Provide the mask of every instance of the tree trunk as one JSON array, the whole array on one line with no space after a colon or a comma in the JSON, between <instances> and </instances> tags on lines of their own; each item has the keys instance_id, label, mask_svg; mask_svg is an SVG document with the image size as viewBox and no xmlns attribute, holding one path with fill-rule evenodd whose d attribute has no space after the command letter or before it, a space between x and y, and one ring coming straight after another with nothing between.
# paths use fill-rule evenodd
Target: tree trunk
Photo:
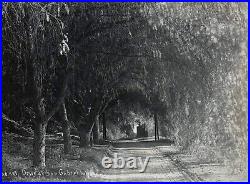
<instances>
[{"instance_id":1,"label":"tree trunk","mask_svg":"<svg viewBox=\"0 0 250 184\"><path fill-rule=\"evenodd\" d=\"M45 139L47 123L35 122L34 125L34 134L33 151L33 164L35 167L44 168L46 166L45 159Z\"/></svg>"},{"instance_id":2,"label":"tree trunk","mask_svg":"<svg viewBox=\"0 0 250 184\"><path fill-rule=\"evenodd\" d=\"M34 103L37 117L33 125L34 126L33 153L33 163L34 167L42 168L46 167L45 156L45 149L46 145L45 142L47 125L48 121L45 120L45 107L44 100L45 99L41 98L41 88L36 87L36 93L38 97L36 103Z\"/></svg>"},{"instance_id":3,"label":"tree trunk","mask_svg":"<svg viewBox=\"0 0 250 184\"><path fill-rule=\"evenodd\" d=\"M157 140L161 139L159 137L159 129L160 125L159 127L160 122L158 121L158 117L157 120Z\"/></svg>"},{"instance_id":4,"label":"tree trunk","mask_svg":"<svg viewBox=\"0 0 250 184\"><path fill-rule=\"evenodd\" d=\"M79 147L89 147L91 144L91 132L90 134L87 130L86 132L86 127L84 125L80 125L79 130L78 128L79 132L80 139L80 143Z\"/></svg>"},{"instance_id":5,"label":"tree trunk","mask_svg":"<svg viewBox=\"0 0 250 184\"><path fill-rule=\"evenodd\" d=\"M155 130L155 140L159 140L159 136L158 125L158 119L156 111L154 114Z\"/></svg>"},{"instance_id":6,"label":"tree trunk","mask_svg":"<svg viewBox=\"0 0 250 184\"><path fill-rule=\"evenodd\" d=\"M63 136L64 142L63 140L64 144L64 153L67 154L71 152L72 148L72 143L70 135L70 127L68 122L64 122L63 125L64 123L63 128Z\"/></svg>"},{"instance_id":7,"label":"tree trunk","mask_svg":"<svg viewBox=\"0 0 250 184\"><path fill-rule=\"evenodd\" d=\"M72 147L72 143L70 135L70 128L71 128L67 117L67 113L65 105L65 103L63 103L61 108L62 114L62 123L63 135L64 149L64 153L67 154L71 152Z\"/></svg>"},{"instance_id":8,"label":"tree trunk","mask_svg":"<svg viewBox=\"0 0 250 184\"><path fill-rule=\"evenodd\" d=\"M99 144L100 136L99 138L100 133L99 120L99 116L98 114L95 118L94 122L95 120L95 123L93 129L93 138L94 144Z\"/></svg>"},{"instance_id":9,"label":"tree trunk","mask_svg":"<svg viewBox=\"0 0 250 184\"><path fill-rule=\"evenodd\" d=\"M106 132L106 119L105 114L104 112L102 117L103 125L103 140L105 141L107 139Z\"/></svg>"}]
</instances>

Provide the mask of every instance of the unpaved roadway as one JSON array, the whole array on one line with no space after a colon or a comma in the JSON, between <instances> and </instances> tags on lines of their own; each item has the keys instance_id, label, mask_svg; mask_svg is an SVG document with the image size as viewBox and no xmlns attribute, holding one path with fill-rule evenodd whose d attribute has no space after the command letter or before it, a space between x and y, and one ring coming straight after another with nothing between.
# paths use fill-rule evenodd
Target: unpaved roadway
<instances>
[{"instance_id":1,"label":"unpaved roadway","mask_svg":"<svg viewBox=\"0 0 250 184\"><path fill-rule=\"evenodd\" d=\"M242 176L230 174L228 168L221 164L215 163L198 163L196 158L192 158L191 156L180 154L178 148L170 144L166 146L152 146L152 142L140 142L122 141L112 145L116 146L108 146L103 149L107 149L107 154L110 158L114 158L116 153L118 157L126 159L130 157L142 157L143 162L146 157L150 157L148 164L144 172L140 172L141 166L137 163L139 168L135 169L128 168L126 167L121 169L117 168L111 168L107 169L103 168L97 173L91 176L91 180L112 181L242 181L245 179L241 177Z\"/></svg>"}]
</instances>

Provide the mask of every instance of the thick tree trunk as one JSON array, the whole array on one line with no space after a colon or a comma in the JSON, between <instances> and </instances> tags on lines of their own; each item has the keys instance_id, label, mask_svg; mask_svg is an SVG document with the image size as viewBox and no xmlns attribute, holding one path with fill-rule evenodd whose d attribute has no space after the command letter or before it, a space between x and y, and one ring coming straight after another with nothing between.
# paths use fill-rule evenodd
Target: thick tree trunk
<instances>
[{"instance_id":1,"label":"thick tree trunk","mask_svg":"<svg viewBox=\"0 0 250 184\"><path fill-rule=\"evenodd\" d=\"M64 101L64 100L68 86L68 82L72 73L72 68L67 71L66 71L62 87L60 91L60 94L56 102L53 107L47 115L45 109L46 108L45 104L45 100L42 95L43 87L37 79L36 77L39 76L41 71L37 70L36 69L32 64L29 73L32 80L31 83L31 89L33 97L34 107L35 113L36 111L36 116L39 117L35 123L34 121L34 133L33 154L33 165L36 167L44 167L46 166L45 159L45 140L47 124L48 122L52 117L57 112Z\"/></svg>"},{"instance_id":2,"label":"thick tree trunk","mask_svg":"<svg viewBox=\"0 0 250 184\"><path fill-rule=\"evenodd\" d=\"M63 135L64 149L64 153L67 154L71 152L72 147L72 143L70 135L70 128L71 128L67 117L67 113L65 105L65 103L63 103L61 108L62 114L62 123Z\"/></svg>"},{"instance_id":3,"label":"thick tree trunk","mask_svg":"<svg viewBox=\"0 0 250 184\"><path fill-rule=\"evenodd\" d=\"M104 112L102 117L103 127L103 140L105 141L107 139L106 132L106 119L105 114Z\"/></svg>"},{"instance_id":4,"label":"thick tree trunk","mask_svg":"<svg viewBox=\"0 0 250 184\"><path fill-rule=\"evenodd\" d=\"M34 134L33 151L33 164L35 167L44 168L46 166L45 159L45 139L47 123L35 122L34 127Z\"/></svg>"},{"instance_id":5,"label":"thick tree trunk","mask_svg":"<svg viewBox=\"0 0 250 184\"><path fill-rule=\"evenodd\" d=\"M95 123L93 129L93 138L94 144L99 144L100 137L100 133L99 120L99 115L98 115L96 116L95 117L95 121L94 119Z\"/></svg>"},{"instance_id":6,"label":"thick tree trunk","mask_svg":"<svg viewBox=\"0 0 250 184\"><path fill-rule=\"evenodd\" d=\"M64 141L63 139L64 145L64 153L67 154L71 152L72 148L72 143L70 135L70 127L68 122L64 122L63 125L64 123L63 128L63 137Z\"/></svg>"}]
</instances>

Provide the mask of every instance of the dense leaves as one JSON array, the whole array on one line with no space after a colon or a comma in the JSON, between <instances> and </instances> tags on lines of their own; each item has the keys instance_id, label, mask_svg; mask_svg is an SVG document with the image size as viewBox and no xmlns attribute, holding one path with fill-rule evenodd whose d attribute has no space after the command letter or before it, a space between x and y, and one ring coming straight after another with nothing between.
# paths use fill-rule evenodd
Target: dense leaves
<instances>
[{"instance_id":1,"label":"dense leaves","mask_svg":"<svg viewBox=\"0 0 250 184\"><path fill-rule=\"evenodd\" d=\"M243 158L240 163L245 163L247 144L246 106L247 98L247 15L246 4L242 3L4 3L3 8L3 104L3 110L10 118L28 123L40 115L35 108L38 104L44 108L45 117L55 119L53 112L58 112L57 105L66 101L68 116L73 125L77 127L82 123L87 124L86 129L91 129L96 117L105 112L110 114L120 100L125 104L122 116L129 116L126 110L135 111L133 104L140 103L138 113L158 113L163 136L168 135L185 149L196 154L201 157L208 157L212 159L229 158L239 159ZM72 75L68 83L66 79L69 71ZM36 102L29 99L35 95Z\"/></svg>"}]
</instances>

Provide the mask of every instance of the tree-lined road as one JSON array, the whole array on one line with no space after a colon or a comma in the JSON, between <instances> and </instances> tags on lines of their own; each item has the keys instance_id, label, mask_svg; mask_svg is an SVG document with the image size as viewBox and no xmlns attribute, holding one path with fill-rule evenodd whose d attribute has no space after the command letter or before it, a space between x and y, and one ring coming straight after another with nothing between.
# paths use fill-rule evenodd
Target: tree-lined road
<instances>
[{"instance_id":1,"label":"tree-lined road","mask_svg":"<svg viewBox=\"0 0 250 184\"><path fill-rule=\"evenodd\" d=\"M135 169L103 169L93 179L116 180L146 180L187 181L191 180L218 181L238 180L235 176L242 180L247 178L248 164L247 86L248 26L248 3L82 3L11 3L7 2L2 5L3 35L2 45L3 117L2 135L7 135L2 143L3 151L3 172L19 170L24 168L44 170L54 168L66 170L76 170L76 166L83 172L98 170L99 162L107 149L110 156L151 158L145 172L140 173ZM92 145L102 144L112 139L120 141L112 141L110 147L102 147L99 153L92 149ZM163 140L165 136L170 138L184 149L180 152L171 152L175 148L170 141ZM124 140L119 139L154 136L152 141L140 139ZM63 179L71 181L87 179L84 177L71 176ZM57 175L50 178L34 178L40 181L44 179L51 181L58 180ZM15 159L21 155L25 162L21 165L22 161ZM19 177L12 177L7 180L19 181ZM62 147L56 143L64 143ZM54 161L54 156L59 159ZM73 160L67 159L72 156Z\"/></svg>"}]
</instances>

